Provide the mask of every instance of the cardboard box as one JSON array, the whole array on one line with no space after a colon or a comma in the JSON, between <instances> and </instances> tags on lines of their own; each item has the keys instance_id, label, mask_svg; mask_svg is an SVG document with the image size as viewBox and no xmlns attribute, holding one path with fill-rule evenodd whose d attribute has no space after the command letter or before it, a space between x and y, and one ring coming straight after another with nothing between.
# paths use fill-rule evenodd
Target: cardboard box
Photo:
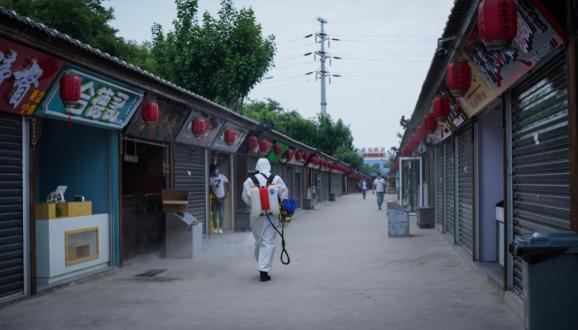
<instances>
[{"instance_id":1,"label":"cardboard box","mask_svg":"<svg viewBox=\"0 0 578 330\"><path fill-rule=\"evenodd\" d=\"M35 206L35 218L37 219L41 219L45 220L48 219L52 219L56 217L56 204L52 203L40 203Z\"/></svg>"},{"instance_id":2,"label":"cardboard box","mask_svg":"<svg viewBox=\"0 0 578 330\"><path fill-rule=\"evenodd\" d=\"M84 202L74 202L56 203L57 212L58 217L74 217L92 215L92 201L86 201Z\"/></svg>"},{"instance_id":3,"label":"cardboard box","mask_svg":"<svg viewBox=\"0 0 578 330\"><path fill-rule=\"evenodd\" d=\"M162 212L169 213L173 213L178 212L182 213L184 212L188 212L188 191L184 190L161 190L162 206Z\"/></svg>"}]
</instances>

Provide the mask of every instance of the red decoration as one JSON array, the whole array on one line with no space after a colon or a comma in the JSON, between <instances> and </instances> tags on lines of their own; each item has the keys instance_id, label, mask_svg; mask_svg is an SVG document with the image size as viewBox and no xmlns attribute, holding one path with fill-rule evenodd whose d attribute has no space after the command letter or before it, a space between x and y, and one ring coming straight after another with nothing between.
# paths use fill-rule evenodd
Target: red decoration
<instances>
[{"instance_id":1,"label":"red decoration","mask_svg":"<svg viewBox=\"0 0 578 330\"><path fill-rule=\"evenodd\" d=\"M146 102L142 105L141 110L141 115L144 122L148 124L148 123L152 123L157 121L159 117L159 108L157 103L153 102Z\"/></svg>"},{"instance_id":2,"label":"red decoration","mask_svg":"<svg viewBox=\"0 0 578 330\"><path fill-rule=\"evenodd\" d=\"M254 135L252 135L247 138L247 145L249 149L253 151L257 151L259 146L259 142L257 137Z\"/></svg>"},{"instance_id":3,"label":"red decoration","mask_svg":"<svg viewBox=\"0 0 578 330\"><path fill-rule=\"evenodd\" d=\"M267 139L263 138L259 141L259 148L262 153L268 153L272 145L271 144Z\"/></svg>"},{"instance_id":4,"label":"red decoration","mask_svg":"<svg viewBox=\"0 0 578 330\"><path fill-rule=\"evenodd\" d=\"M287 149L284 155L287 160L291 160L293 158L294 152L292 150L288 149Z\"/></svg>"},{"instance_id":5,"label":"red decoration","mask_svg":"<svg viewBox=\"0 0 578 330\"><path fill-rule=\"evenodd\" d=\"M197 118L192 120L191 130L192 130L193 135L197 136L201 136L205 134L207 129L207 124L205 120L200 118Z\"/></svg>"},{"instance_id":6,"label":"red decoration","mask_svg":"<svg viewBox=\"0 0 578 330\"><path fill-rule=\"evenodd\" d=\"M435 96L432 102L432 112L434 116L437 120L445 120L448 115L449 115L450 111L450 107L449 98L446 96Z\"/></svg>"},{"instance_id":7,"label":"red decoration","mask_svg":"<svg viewBox=\"0 0 578 330\"><path fill-rule=\"evenodd\" d=\"M436 117L432 114L431 113L423 117L423 124L425 127L429 132L434 132L437 128L437 126Z\"/></svg>"},{"instance_id":8,"label":"red decoration","mask_svg":"<svg viewBox=\"0 0 578 330\"><path fill-rule=\"evenodd\" d=\"M236 132L232 129L226 129L224 133L224 141L227 145L231 145L235 142L236 138Z\"/></svg>"},{"instance_id":9,"label":"red decoration","mask_svg":"<svg viewBox=\"0 0 578 330\"><path fill-rule=\"evenodd\" d=\"M451 63L448 67L446 77L446 85L452 94L458 97L464 96L467 91L471 85L471 69L467 62L461 61Z\"/></svg>"},{"instance_id":10,"label":"red decoration","mask_svg":"<svg viewBox=\"0 0 578 330\"><path fill-rule=\"evenodd\" d=\"M66 73L60 78L59 85L59 89L60 97L63 102L67 108L75 103L80 100L81 94L81 81L80 76L72 73Z\"/></svg>"},{"instance_id":11,"label":"red decoration","mask_svg":"<svg viewBox=\"0 0 578 330\"><path fill-rule=\"evenodd\" d=\"M303 160L306 161L310 160L310 155L311 157L310 153L306 152L303 154Z\"/></svg>"},{"instance_id":12,"label":"red decoration","mask_svg":"<svg viewBox=\"0 0 578 330\"><path fill-rule=\"evenodd\" d=\"M275 144L273 148L274 153L276 156L280 156L281 154L281 146L280 146L276 144Z\"/></svg>"},{"instance_id":13,"label":"red decoration","mask_svg":"<svg viewBox=\"0 0 578 330\"><path fill-rule=\"evenodd\" d=\"M517 34L517 11L515 2L512 0L482 0L478 8L478 16L477 20L479 36L488 51L502 50L508 48Z\"/></svg>"},{"instance_id":14,"label":"red decoration","mask_svg":"<svg viewBox=\"0 0 578 330\"><path fill-rule=\"evenodd\" d=\"M295 153L295 160L298 161L302 161L303 159L303 152L299 150L298 149Z\"/></svg>"}]
</instances>

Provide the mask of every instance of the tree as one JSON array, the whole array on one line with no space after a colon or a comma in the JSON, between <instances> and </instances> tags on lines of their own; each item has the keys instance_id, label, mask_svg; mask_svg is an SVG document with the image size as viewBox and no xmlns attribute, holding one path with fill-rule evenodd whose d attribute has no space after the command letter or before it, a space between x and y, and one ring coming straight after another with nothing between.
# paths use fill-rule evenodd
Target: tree
<instances>
[{"instance_id":1,"label":"tree","mask_svg":"<svg viewBox=\"0 0 578 330\"><path fill-rule=\"evenodd\" d=\"M335 121L328 115L320 115L313 119L305 119L295 110L290 111L283 109L279 103L270 99L263 101L252 101L245 104L242 109L241 113L262 123L271 125L278 131L290 137L306 144L317 148L325 153L345 162L351 165L354 169L359 170L363 168L363 159L356 151L353 146L353 139L350 128L340 119Z\"/></svg>"},{"instance_id":2,"label":"tree","mask_svg":"<svg viewBox=\"0 0 578 330\"><path fill-rule=\"evenodd\" d=\"M155 23L152 28L153 39L151 53L153 57L157 73L178 85L239 111L246 96L265 74L272 64L275 49L273 36L263 37L261 26L256 21L255 14L251 8L235 9L232 0L222 0L220 9L216 18L205 12L199 20L197 0L176 0L177 8L177 18L173 23L174 32L163 33L162 27Z\"/></svg>"},{"instance_id":3,"label":"tree","mask_svg":"<svg viewBox=\"0 0 578 330\"><path fill-rule=\"evenodd\" d=\"M0 0L0 6L16 11L20 14L31 18L81 41L110 54L121 58L144 69L149 70L153 69L149 57L149 45L145 44L140 44L133 41L128 41L116 36L117 31L109 24L114 18L114 8L105 8L100 0Z\"/></svg>"}]
</instances>

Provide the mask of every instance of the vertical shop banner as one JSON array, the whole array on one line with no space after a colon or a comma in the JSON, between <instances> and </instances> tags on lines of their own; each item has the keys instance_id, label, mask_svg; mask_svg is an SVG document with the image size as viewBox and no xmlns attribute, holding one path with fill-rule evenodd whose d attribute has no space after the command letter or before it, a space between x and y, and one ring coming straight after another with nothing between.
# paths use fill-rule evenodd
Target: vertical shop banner
<instances>
[{"instance_id":1,"label":"vertical shop banner","mask_svg":"<svg viewBox=\"0 0 578 330\"><path fill-rule=\"evenodd\" d=\"M158 101L159 111L159 116L157 121L153 123L145 123L142 117L138 112L133 115L124 133L128 135L145 139L167 142L172 142L175 138L179 130L182 126L187 116L187 111L182 107L178 107L174 104L170 104L166 102Z\"/></svg>"},{"instance_id":2,"label":"vertical shop banner","mask_svg":"<svg viewBox=\"0 0 578 330\"><path fill-rule=\"evenodd\" d=\"M41 108L42 114L47 116L64 120L68 120L93 126L116 129L122 129L128 122L141 103L144 93L141 91L120 83L87 71L71 67L64 67L60 73L58 79L67 72L81 76L81 95L80 100L67 109L60 98L59 89L59 84L55 83L51 88L47 98L45 99Z\"/></svg>"},{"instance_id":3,"label":"vertical shop banner","mask_svg":"<svg viewBox=\"0 0 578 330\"><path fill-rule=\"evenodd\" d=\"M466 61L470 67L471 71L471 83L470 87L464 96L465 97L460 98L460 103L462 108L469 117L473 116L481 110L497 97L496 93L490 86L487 80L483 78L481 73L473 63L462 54L461 58L466 58Z\"/></svg>"},{"instance_id":4,"label":"vertical shop banner","mask_svg":"<svg viewBox=\"0 0 578 330\"><path fill-rule=\"evenodd\" d=\"M223 125L223 121L215 116L199 112L191 112L186 120L184 125L181 128L176 138L176 141L181 143L204 147L209 147L219 133ZM193 121L195 119L204 121L205 129L204 133L196 135L193 132Z\"/></svg>"},{"instance_id":5,"label":"vertical shop banner","mask_svg":"<svg viewBox=\"0 0 578 330\"><path fill-rule=\"evenodd\" d=\"M63 65L63 61L40 52L0 37L0 111L28 115L32 115L40 103L53 80Z\"/></svg>"},{"instance_id":6,"label":"vertical shop banner","mask_svg":"<svg viewBox=\"0 0 578 330\"><path fill-rule=\"evenodd\" d=\"M241 145L245 140L246 137L249 131L231 123L225 123L212 143L211 148L221 151L233 153L236 152ZM227 144L225 141L225 132L228 130L232 130L235 134L235 141L231 144Z\"/></svg>"},{"instance_id":7,"label":"vertical shop banner","mask_svg":"<svg viewBox=\"0 0 578 330\"><path fill-rule=\"evenodd\" d=\"M548 21L547 17L551 17L538 1L517 0L518 28L517 35L509 48L502 51L487 51L477 35L477 27L474 27L465 44L465 52L468 59L487 82L492 90L499 96L526 73L553 53L555 49L564 46L564 41L561 30Z\"/></svg>"}]
</instances>

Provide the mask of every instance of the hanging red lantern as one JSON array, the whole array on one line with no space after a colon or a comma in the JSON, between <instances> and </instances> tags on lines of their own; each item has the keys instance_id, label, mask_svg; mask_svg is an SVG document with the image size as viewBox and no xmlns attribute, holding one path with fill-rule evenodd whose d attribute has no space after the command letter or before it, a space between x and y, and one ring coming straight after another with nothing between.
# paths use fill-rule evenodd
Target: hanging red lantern
<instances>
[{"instance_id":1,"label":"hanging red lantern","mask_svg":"<svg viewBox=\"0 0 578 330\"><path fill-rule=\"evenodd\" d=\"M298 149L295 153L295 160L298 161L302 161L303 159L303 152L299 150Z\"/></svg>"},{"instance_id":2,"label":"hanging red lantern","mask_svg":"<svg viewBox=\"0 0 578 330\"><path fill-rule=\"evenodd\" d=\"M141 116L143 121L148 124L153 123L157 121L159 117L159 108L157 103L153 102L146 102L142 105L141 110Z\"/></svg>"},{"instance_id":3,"label":"hanging red lantern","mask_svg":"<svg viewBox=\"0 0 578 330\"><path fill-rule=\"evenodd\" d=\"M303 155L303 159L304 161L308 161L309 160L310 162L310 155L311 157L310 153L306 152L305 151Z\"/></svg>"},{"instance_id":4,"label":"hanging red lantern","mask_svg":"<svg viewBox=\"0 0 578 330\"><path fill-rule=\"evenodd\" d=\"M226 129L223 137L224 141L227 145L231 145L235 142L236 138L236 132L232 129Z\"/></svg>"},{"instance_id":5,"label":"hanging red lantern","mask_svg":"<svg viewBox=\"0 0 578 330\"><path fill-rule=\"evenodd\" d=\"M427 131L432 132L434 132L437 128L437 123L436 119L434 115L430 113L429 115L423 116L423 123Z\"/></svg>"},{"instance_id":6,"label":"hanging red lantern","mask_svg":"<svg viewBox=\"0 0 578 330\"><path fill-rule=\"evenodd\" d=\"M432 113L437 120L445 120L446 118L450 113L450 106L449 99L447 96L437 95L439 96L435 96L432 102Z\"/></svg>"},{"instance_id":7,"label":"hanging red lantern","mask_svg":"<svg viewBox=\"0 0 578 330\"><path fill-rule=\"evenodd\" d=\"M196 118L192 120L191 129L192 132L194 136L201 136L205 134L206 133L207 125L205 120L200 118Z\"/></svg>"},{"instance_id":8,"label":"hanging red lantern","mask_svg":"<svg viewBox=\"0 0 578 330\"><path fill-rule=\"evenodd\" d=\"M266 138L262 138L259 142L259 148L262 153L268 153L271 147L271 145L267 139Z\"/></svg>"},{"instance_id":9,"label":"hanging red lantern","mask_svg":"<svg viewBox=\"0 0 578 330\"><path fill-rule=\"evenodd\" d=\"M471 69L467 62L463 61L459 61L449 64L446 75L446 85L452 94L458 97L464 96L467 91L471 85Z\"/></svg>"},{"instance_id":10,"label":"hanging red lantern","mask_svg":"<svg viewBox=\"0 0 578 330\"><path fill-rule=\"evenodd\" d=\"M285 159L289 161L290 160L293 158L294 153L291 149L287 149L284 155Z\"/></svg>"},{"instance_id":11,"label":"hanging red lantern","mask_svg":"<svg viewBox=\"0 0 578 330\"><path fill-rule=\"evenodd\" d=\"M257 151L259 147L259 143L258 138L254 135L252 135L247 138L247 144L248 148L254 152L256 152Z\"/></svg>"},{"instance_id":12,"label":"hanging red lantern","mask_svg":"<svg viewBox=\"0 0 578 330\"><path fill-rule=\"evenodd\" d=\"M275 144L273 148L274 153L276 156L280 156L281 154L281 150L282 150L280 145L276 144Z\"/></svg>"},{"instance_id":13,"label":"hanging red lantern","mask_svg":"<svg viewBox=\"0 0 578 330\"><path fill-rule=\"evenodd\" d=\"M493 51L502 50L508 48L517 35L517 14L516 3L512 0L482 0L478 8L478 15L477 20L479 36L488 51Z\"/></svg>"},{"instance_id":14,"label":"hanging red lantern","mask_svg":"<svg viewBox=\"0 0 578 330\"><path fill-rule=\"evenodd\" d=\"M81 81L80 76L72 73L66 73L60 78L59 85L59 93L65 109L68 115L68 127L72 126L71 125L71 111L74 107L76 103L80 100L81 92Z\"/></svg>"}]
</instances>

